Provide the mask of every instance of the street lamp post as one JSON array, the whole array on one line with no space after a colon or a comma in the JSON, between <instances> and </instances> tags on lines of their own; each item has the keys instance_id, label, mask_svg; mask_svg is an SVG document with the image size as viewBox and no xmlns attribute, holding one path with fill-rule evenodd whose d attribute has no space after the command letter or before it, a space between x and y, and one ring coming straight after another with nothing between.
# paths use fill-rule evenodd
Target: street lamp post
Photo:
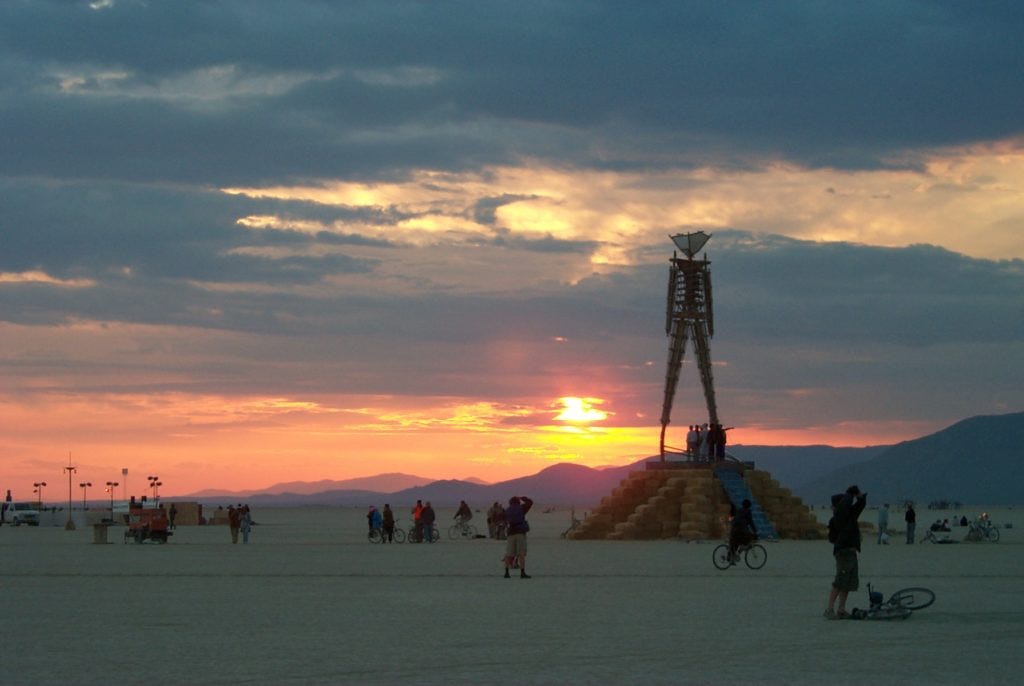
<instances>
[{"instance_id":1,"label":"street lamp post","mask_svg":"<svg viewBox=\"0 0 1024 686\"><path fill-rule=\"evenodd\" d=\"M158 501L158 489L162 484L158 476L148 476L149 484L153 491L153 497L154 501Z\"/></svg>"},{"instance_id":2,"label":"street lamp post","mask_svg":"<svg viewBox=\"0 0 1024 686\"><path fill-rule=\"evenodd\" d=\"M78 485L83 489L83 513L87 508L87 488L92 486L91 482L82 482Z\"/></svg>"},{"instance_id":3,"label":"street lamp post","mask_svg":"<svg viewBox=\"0 0 1024 686\"><path fill-rule=\"evenodd\" d=\"M48 484L44 481L42 482L34 482L34 491L37 495L37 509L42 511L42 488Z\"/></svg>"},{"instance_id":4,"label":"street lamp post","mask_svg":"<svg viewBox=\"0 0 1024 686\"><path fill-rule=\"evenodd\" d=\"M113 481L106 482L107 490L110 495L110 521L113 522L114 520L113 502L114 496L114 490L119 484L119 482Z\"/></svg>"},{"instance_id":5,"label":"street lamp post","mask_svg":"<svg viewBox=\"0 0 1024 686\"><path fill-rule=\"evenodd\" d=\"M77 470L75 466L69 465L63 469L68 472L68 518L65 526L65 530L75 530L75 525L72 516L72 476Z\"/></svg>"}]
</instances>

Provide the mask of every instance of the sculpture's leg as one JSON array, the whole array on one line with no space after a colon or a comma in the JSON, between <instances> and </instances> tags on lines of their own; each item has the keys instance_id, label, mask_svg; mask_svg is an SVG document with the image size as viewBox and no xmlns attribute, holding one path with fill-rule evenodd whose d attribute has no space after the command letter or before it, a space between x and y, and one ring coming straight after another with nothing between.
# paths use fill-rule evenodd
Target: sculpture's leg
<instances>
[{"instance_id":1,"label":"sculpture's leg","mask_svg":"<svg viewBox=\"0 0 1024 686\"><path fill-rule=\"evenodd\" d=\"M694 347L704 392L710 423L715 424L719 423L714 387L709 345L705 322L699 321L694 323Z\"/></svg>"},{"instance_id":2,"label":"sculpture's leg","mask_svg":"<svg viewBox=\"0 0 1024 686\"><path fill-rule=\"evenodd\" d=\"M665 433L670 420L671 411L680 375L688 335L689 323L676 318L672 324L671 340L668 357L661 422L660 453L663 462L665 458Z\"/></svg>"}]
</instances>

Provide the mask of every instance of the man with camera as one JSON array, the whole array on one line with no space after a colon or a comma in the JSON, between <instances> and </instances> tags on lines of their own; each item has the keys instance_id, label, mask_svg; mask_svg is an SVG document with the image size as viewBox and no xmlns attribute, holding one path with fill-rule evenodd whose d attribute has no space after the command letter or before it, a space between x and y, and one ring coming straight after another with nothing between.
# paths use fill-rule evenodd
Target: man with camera
<instances>
[{"instance_id":1,"label":"man with camera","mask_svg":"<svg viewBox=\"0 0 1024 686\"><path fill-rule=\"evenodd\" d=\"M861 492L858 486L852 484L844 493L832 495L833 516L829 522L829 541L833 544L836 572L830 591L827 608L823 616L829 619L845 619L851 617L845 608L849 593L858 590L859 586L858 554L861 548L861 537L858 518L865 507L867 494Z\"/></svg>"}]
</instances>

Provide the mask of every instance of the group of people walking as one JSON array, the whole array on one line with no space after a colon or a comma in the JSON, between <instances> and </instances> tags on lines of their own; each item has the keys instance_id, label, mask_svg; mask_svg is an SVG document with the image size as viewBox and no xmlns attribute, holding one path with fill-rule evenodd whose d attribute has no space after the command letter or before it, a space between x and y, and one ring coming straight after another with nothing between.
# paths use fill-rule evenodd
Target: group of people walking
<instances>
[{"instance_id":1,"label":"group of people walking","mask_svg":"<svg viewBox=\"0 0 1024 686\"><path fill-rule=\"evenodd\" d=\"M699 425L690 425L686 438L686 452L689 459L694 461L703 462L721 461L725 459L725 450L727 442L727 429L718 423Z\"/></svg>"}]
</instances>

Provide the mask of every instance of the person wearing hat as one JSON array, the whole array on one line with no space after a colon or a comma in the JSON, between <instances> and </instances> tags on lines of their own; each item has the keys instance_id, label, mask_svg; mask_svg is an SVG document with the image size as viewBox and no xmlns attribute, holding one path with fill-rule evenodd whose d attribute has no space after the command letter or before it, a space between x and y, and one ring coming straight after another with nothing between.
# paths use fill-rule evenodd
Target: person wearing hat
<instances>
[{"instance_id":1,"label":"person wearing hat","mask_svg":"<svg viewBox=\"0 0 1024 686\"><path fill-rule=\"evenodd\" d=\"M846 604L849 593L858 590L859 586L858 554L861 548L861 539L858 517L865 508L867 494L861 492L857 485L851 485L845 493L833 495L832 500L834 514L829 523L829 541L833 543L836 573L830 589L827 608L823 615L829 619L845 619L851 616L846 610Z\"/></svg>"}]
</instances>

